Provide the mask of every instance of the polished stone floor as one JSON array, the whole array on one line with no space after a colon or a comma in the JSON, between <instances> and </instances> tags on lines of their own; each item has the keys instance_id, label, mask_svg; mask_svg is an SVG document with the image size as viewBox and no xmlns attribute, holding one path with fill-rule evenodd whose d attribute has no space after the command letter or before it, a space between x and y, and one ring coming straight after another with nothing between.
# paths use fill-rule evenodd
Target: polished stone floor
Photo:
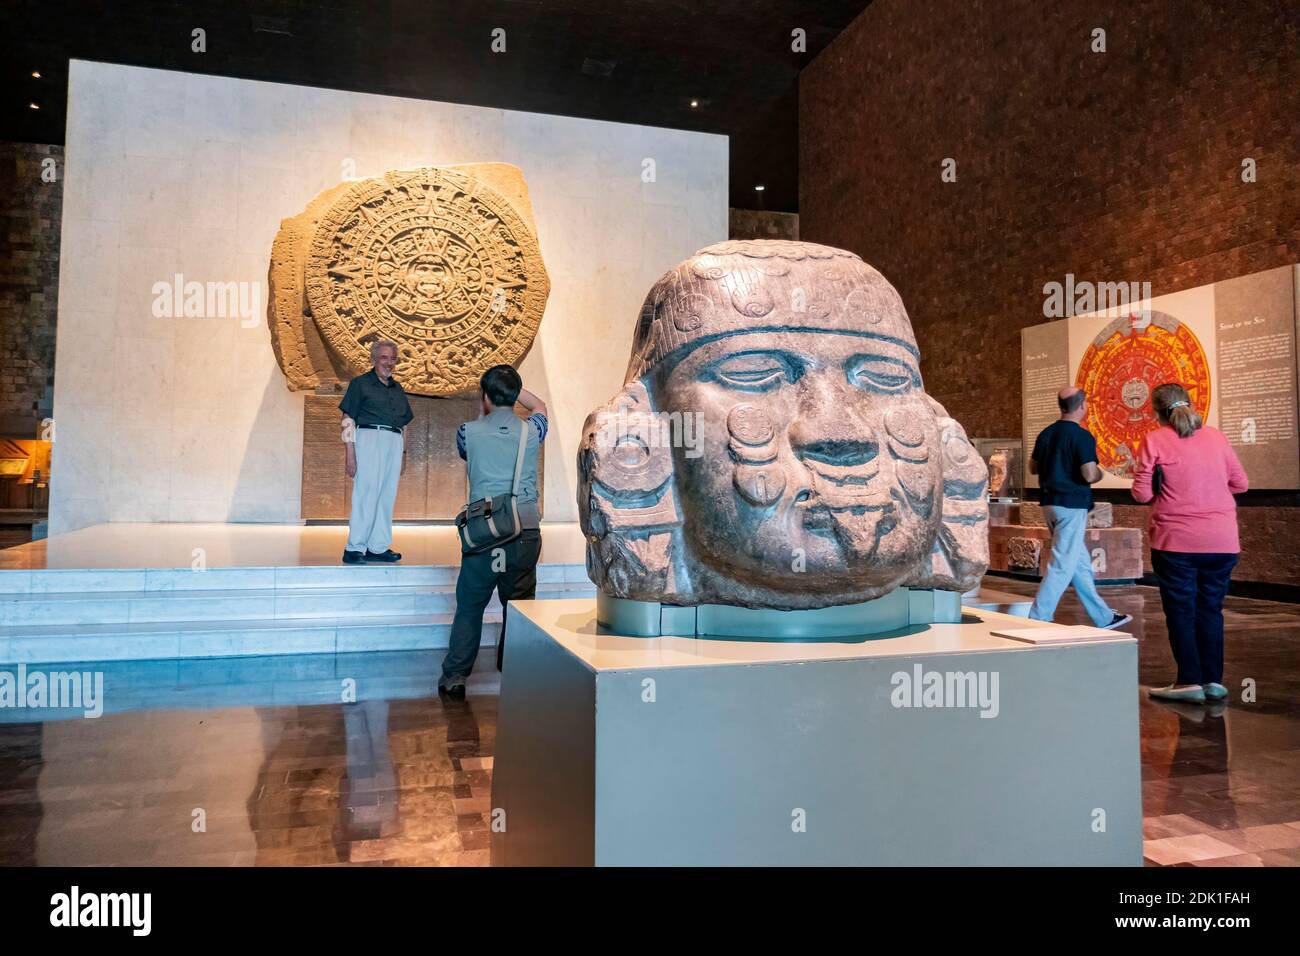
<instances>
[{"instance_id":1,"label":"polished stone floor","mask_svg":"<svg viewBox=\"0 0 1300 956\"><path fill-rule=\"evenodd\" d=\"M1140 707L1144 824L1144 854L1148 865L1239 866L1294 866L1300 864L1300 605L1229 597L1225 612L1225 683L1231 693L1228 703L1211 706L1156 702L1142 694ZM1169 685L1175 673L1157 589L1125 586L1100 589L1113 608L1135 615L1127 629L1140 639L1139 680L1143 686ZM1065 623L1090 623L1071 590L1059 608L1057 619ZM1034 585L989 577L986 582L1003 591L1033 595ZM1253 682L1254 701L1243 701L1244 682Z\"/></svg>"},{"instance_id":2,"label":"polished stone floor","mask_svg":"<svg viewBox=\"0 0 1300 956\"><path fill-rule=\"evenodd\" d=\"M0 711L0 865L487 865L490 817L490 788L499 685L490 664L474 679L464 702L442 700L428 692L436 678L434 653L396 653L101 664L106 697L116 705L98 719L56 719L56 715ZM1229 602L1227 676L1233 702L1212 708L1158 704L1142 698L1141 715L1146 858L1149 864L1281 866L1300 864L1300 606L1233 598ZM1150 588L1105 588L1112 604L1135 615L1143 684L1167 682L1172 670L1157 593ZM1013 596L1033 593L1027 584L990 577L988 584ZM1062 605L1060 621L1081 622L1081 613L1071 594ZM1254 681L1255 700L1242 701L1243 681Z\"/></svg>"},{"instance_id":3,"label":"polished stone floor","mask_svg":"<svg viewBox=\"0 0 1300 956\"><path fill-rule=\"evenodd\" d=\"M104 664L105 697L127 707L148 707L152 695L166 701L166 710L133 709L96 718L0 724L0 865L486 865L491 771L499 685L494 668L475 678L464 701L441 700L428 692L438 677L430 652L393 653ZM240 697L253 706L230 706Z\"/></svg>"}]
</instances>

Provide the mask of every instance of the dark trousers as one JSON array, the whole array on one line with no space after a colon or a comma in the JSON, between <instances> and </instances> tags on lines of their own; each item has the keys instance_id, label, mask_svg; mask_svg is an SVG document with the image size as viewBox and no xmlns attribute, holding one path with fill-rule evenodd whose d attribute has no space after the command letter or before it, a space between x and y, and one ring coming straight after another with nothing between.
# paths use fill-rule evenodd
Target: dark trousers
<instances>
[{"instance_id":1,"label":"dark trousers","mask_svg":"<svg viewBox=\"0 0 1300 956\"><path fill-rule=\"evenodd\" d=\"M442 665L443 681L468 678L472 671L480 645L484 610L495 589L507 615L509 600L534 598L536 590L536 566L540 554L541 538L539 529L524 529L517 538L498 548L462 557L456 588L456 611L451 631L449 648ZM505 620L504 616L500 641L505 642Z\"/></svg>"},{"instance_id":2,"label":"dark trousers","mask_svg":"<svg viewBox=\"0 0 1300 956\"><path fill-rule=\"evenodd\" d=\"M1238 554L1173 552L1152 549L1153 568L1158 580L1171 648L1178 667L1177 684L1222 683L1224 643L1223 603L1227 593L1231 574L1238 560Z\"/></svg>"}]
</instances>

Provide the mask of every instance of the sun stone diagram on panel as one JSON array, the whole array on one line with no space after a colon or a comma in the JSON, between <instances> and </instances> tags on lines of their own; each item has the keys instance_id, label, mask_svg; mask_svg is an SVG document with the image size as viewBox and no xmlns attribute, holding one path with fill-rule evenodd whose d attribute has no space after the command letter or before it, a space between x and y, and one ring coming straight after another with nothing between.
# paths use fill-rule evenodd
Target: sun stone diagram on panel
<instances>
[{"instance_id":1,"label":"sun stone diagram on panel","mask_svg":"<svg viewBox=\"0 0 1300 956\"><path fill-rule=\"evenodd\" d=\"M1131 477L1143 436L1158 426L1150 396L1156 387L1167 382L1184 383L1197 411L1208 418L1211 401L1211 375L1205 349L1189 326L1168 313L1154 311L1119 317L1102 329L1088 346L1078 366L1075 383L1089 395L1089 409L1086 426L1096 438L1100 467L1119 477Z\"/></svg>"}]
</instances>

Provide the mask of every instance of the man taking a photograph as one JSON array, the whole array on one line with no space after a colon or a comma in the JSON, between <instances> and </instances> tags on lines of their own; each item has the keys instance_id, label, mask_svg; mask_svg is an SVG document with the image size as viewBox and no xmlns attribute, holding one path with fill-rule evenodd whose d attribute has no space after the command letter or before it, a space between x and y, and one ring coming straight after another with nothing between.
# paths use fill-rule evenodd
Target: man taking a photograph
<instances>
[{"instance_id":1,"label":"man taking a photograph","mask_svg":"<svg viewBox=\"0 0 1300 956\"><path fill-rule=\"evenodd\" d=\"M520 534L503 545L473 554L463 555L456 588L456 611L438 689L453 698L462 697L479 649L485 607L496 589L505 615L511 600L533 599L536 591L536 569L541 547L538 495L538 456L548 430L545 402L524 388L518 372L509 365L497 365L481 376L480 418L460 425L456 438L458 452L467 464L470 502L509 493L512 488L522 429L527 429L517 499ZM506 623L504 616L498 646L498 667L505 639ZM514 413L516 402L530 413L525 422Z\"/></svg>"}]
</instances>

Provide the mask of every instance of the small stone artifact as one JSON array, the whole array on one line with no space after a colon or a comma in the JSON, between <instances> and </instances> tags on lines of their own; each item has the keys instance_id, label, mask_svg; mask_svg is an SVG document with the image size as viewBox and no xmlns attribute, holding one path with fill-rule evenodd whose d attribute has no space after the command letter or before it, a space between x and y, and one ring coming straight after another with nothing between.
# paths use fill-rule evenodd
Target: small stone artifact
<instances>
[{"instance_id":1,"label":"small stone artifact","mask_svg":"<svg viewBox=\"0 0 1300 956\"><path fill-rule=\"evenodd\" d=\"M1008 456L1006 450L1000 450L993 453L988 459L989 477L989 493L991 498L999 497L1003 494L1006 481L1009 473Z\"/></svg>"},{"instance_id":2,"label":"small stone artifact","mask_svg":"<svg viewBox=\"0 0 1300 956\"><path fill-rule=\"evenodd\" d=\"M1087 528L1110 528L1114 526L1113 504L1109 502L1094 502L1085 522Z\"/></svg>"},{"instance_id":3,"label":"small stone artifact","mask_svg":"<svg viewBox=\"0 0 1300 956\"><path fill-rule=\"evenodd\" d=\"M275 353L291 390L311 390L368 371L370 343L387 338L398 344L397 378L411 395L450 396L476 388L481 374L495 364L517 364L534 340L549 293L549 280L542 260L526 184L520 170L510 164L491 163L387 172L381 177L341 183L317 196L302 214L283 221L273 245L267 315Z\"/></svg>"},{"instance_id":4,"label":"small stone artifact","mask_svg":"<svg viewBox=\"0 0 1300 956\"><path fill-rule=\"evenodd\" d=\"M1013 570L1038 572L1040 566L1043 540L1033 537L1010 537L1007 542L1007 561L1008 569Z\"/></svg>"},{"instance_id":5,"label":"small stone artifact","mask_svg":"<svg viewBox=\"0 0 1300 956\"><path fill-rule=\"evenodd\" d=\"M578 501L590 576L607 596L672 605L727 605L788 610L813 609L870 601L903 586L965 592L979 582L988 564L988 470L959 423L923 390L916 340L902 300L881 274L850 252L802 241L728 241L705 248L660 278L644 302L622 391L587 418L580 446Z\"/></svg>"}]
</instances>

